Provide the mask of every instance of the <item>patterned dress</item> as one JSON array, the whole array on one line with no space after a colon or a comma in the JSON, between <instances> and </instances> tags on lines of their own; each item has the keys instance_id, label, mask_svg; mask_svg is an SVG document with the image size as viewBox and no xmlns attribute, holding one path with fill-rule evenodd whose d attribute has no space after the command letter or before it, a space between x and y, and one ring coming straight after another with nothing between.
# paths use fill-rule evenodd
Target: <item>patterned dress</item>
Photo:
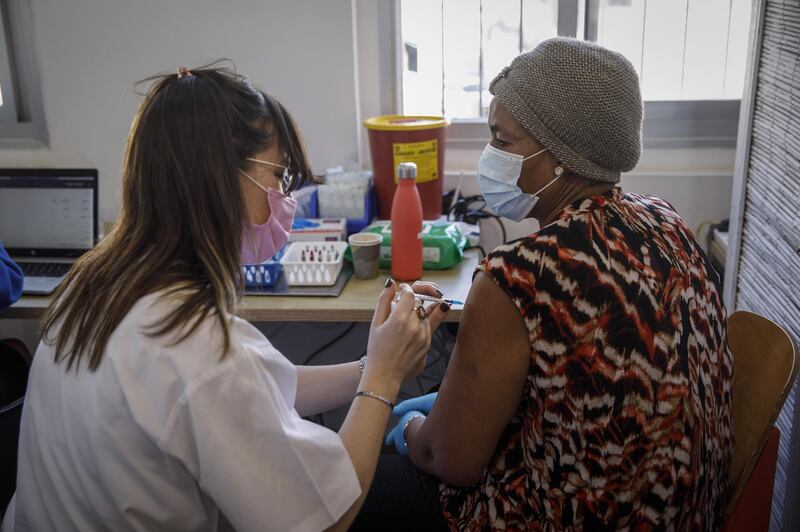
<instances>
[{"instance_id":1,"label":"patterned dress","mask_svg":"<svg viewBox=\"0 0 800 532\"><path fill-rule=\"evenodd\" d=\"M510 296L525 321L531 345L528 376L518 409L503 433L481 481L466 489L441 484L441 503L452 530L709 530L718 528L728 489L728 471L733 449L731 402L733 363L726 343L725 312L720 298L716 273L684 222L666 201L616 190L577 203L564 210L556 221L529 236L499 247L478 266Z\"/></svg>"}]
</instances>

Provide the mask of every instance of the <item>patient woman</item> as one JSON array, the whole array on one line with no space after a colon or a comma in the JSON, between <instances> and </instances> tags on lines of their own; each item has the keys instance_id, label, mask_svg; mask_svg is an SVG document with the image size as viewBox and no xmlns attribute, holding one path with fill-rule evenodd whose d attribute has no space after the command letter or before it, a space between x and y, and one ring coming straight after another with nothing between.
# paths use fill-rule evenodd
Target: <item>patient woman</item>
<instances>
[{"instance_id":1,"label":"patient woman","mask_svg":"<svg viewBox=\"0 0 800 532\"><path fill-rule=\"evenodd\" d=\"M623 192L618 186L621 172L631 171L640 157L642 106L637 74L623 56L590 43L558 38L544 42L533 51L517 57L489 86L494 97L488 118L492 139L480 160L478 180L488 204L499 214L517 220L533 216L541 230L497 248L479 265L465 308L455 350L438 395L412 399L394 410L402 419L389 437L417 468L442 480L437 491L442 515L429 519L456 530L633 529L711 530L718 528L728 485L728 469L733 450L731 412L732 359L726 347L725 312L719 297L718 278L686 224L668 203L655 197ZM382 465L357 524L369 522L375 508L390 512L403 497L393 495ZM422 479L417 493L424 493L434 481ZM396 522L415 509L397 509ZM412 474L395 464L391 473Z\"/></svg>"}]
</instances>

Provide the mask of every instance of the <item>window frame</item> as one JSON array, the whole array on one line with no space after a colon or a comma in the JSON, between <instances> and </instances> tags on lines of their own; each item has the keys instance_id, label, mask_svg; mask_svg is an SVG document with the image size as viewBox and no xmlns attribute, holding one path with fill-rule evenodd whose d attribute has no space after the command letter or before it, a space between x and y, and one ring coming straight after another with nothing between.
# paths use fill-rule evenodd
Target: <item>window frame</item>
<instances>
[{"instance_id":1,"label":"window frame","mask_svg":"<svg viewBox=\"0 0 800 532\"><path fill-rule=\"evenodd\" d=\"M0 123L16 122L17 118L16 91L14 78L12 74L9 40L6 29L7 23L6 9L5 2L0 2L0 94L2 98L2 105L0 105Z\"/></svg>"},{"instance_id":2,"label":"window frame","mask_svg":"<svg viewBox=\"0 0 800 532\"><path fill-rule=\"evenodd\" d=\"M643 101L644 108L642 130L643 147L655 149L666 148L684 149L689 148L735 148L737 140L741 99L732 100L697 100ZM390 3L391 7L381 21L381 38L384 46L390 46L392 50L394 78L389 92L394 95L393 101L395 112L403 114L402 32L400 26L401 0L383 0ZM446 143L460 149L478 149L483 147L487 140L487 118L451 119ZM592 23L592 10L587 8L587 4L595 4L597 0L559 0L558 35L572 37L585 33L585 25ZM751 16L751 26L754 20Z\"/></svg>"},{"instance_id":3,"label":"window frame","mask_svg":"<svg viewBox=\"0 0 800 532\"><path fill-rule=\"evenodd\" d=\"M10 86L14 105L12 115L0 118L0 148L38 148L47 147L49 140L45 121L40 78L34 49L33 24L30 2L26 0L0 0L0 24L2 28L0 34L0 70L4 60L7 69L4 80L4 87ZM0 71L0 76L5 75Z\"/></svg>"}]
</instances>

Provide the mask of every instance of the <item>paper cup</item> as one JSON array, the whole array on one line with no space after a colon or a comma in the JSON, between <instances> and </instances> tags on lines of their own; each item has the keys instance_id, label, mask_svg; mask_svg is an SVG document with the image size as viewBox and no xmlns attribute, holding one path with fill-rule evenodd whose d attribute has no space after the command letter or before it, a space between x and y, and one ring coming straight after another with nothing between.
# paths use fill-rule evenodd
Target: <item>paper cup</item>
<instances>
[{"instance_id":1,"label":"paper cup","mask_svg":"<svg viewBox=\"0 0 800 532\"><path fill-rule=\"evenodd\" d=\"M354 233L348 238L348 242L351 248L355 276L359 279L373 279L377 277L379 273L379 265L380 251L382 240L382 236L378 234L369 232Z\"/></svg>"}]
</instances>

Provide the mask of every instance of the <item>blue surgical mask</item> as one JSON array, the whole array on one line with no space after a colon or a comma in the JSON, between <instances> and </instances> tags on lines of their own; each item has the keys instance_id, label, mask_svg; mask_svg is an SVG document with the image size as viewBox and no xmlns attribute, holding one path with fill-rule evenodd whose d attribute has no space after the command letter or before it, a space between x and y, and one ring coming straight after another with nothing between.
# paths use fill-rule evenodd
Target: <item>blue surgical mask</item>
<instances>
[{"instance_id":1,"label":"blue surgical mask","mask_svg":"<svg viewBox=\"0 0 800 532\"><path fill-rule=\"evenodd\" d=\"M546 148L526 157L504 151L487 144L479 160L477 178L480 189L488 205L494 213L518 222L524 219L530 212L538 200L538 195L560 177L560 173L549 183L533 194L524 193L517 183L521 174L523 162L544 153Z\"/></svg>"}]
</instances>

